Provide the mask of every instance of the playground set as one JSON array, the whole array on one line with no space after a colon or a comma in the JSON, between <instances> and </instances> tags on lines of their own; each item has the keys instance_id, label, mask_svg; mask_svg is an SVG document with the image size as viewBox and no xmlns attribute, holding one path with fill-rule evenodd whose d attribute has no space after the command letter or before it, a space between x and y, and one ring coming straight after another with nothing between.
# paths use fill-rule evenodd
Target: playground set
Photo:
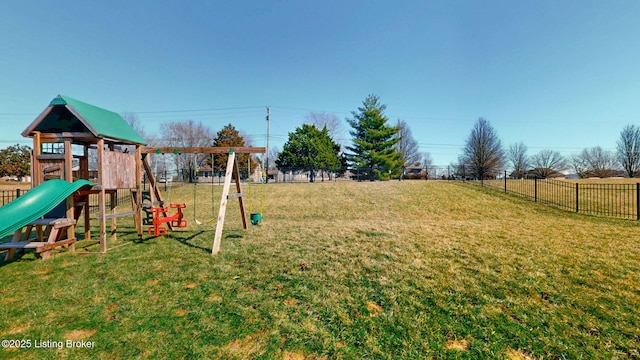
<instances>
[{"instance_id":1,"label":"playground set","mask_svg":"<svg viewBox=\"0 0 640 360\"><path fill-rule=\"evenodd\" d=\"M11 242L0 244L0 251L7 250L5 260L11 260L16 250L35 249L46 260L54 248L65 247L75 254L76 224L82 220L84 224L84 240L99 242L99 253L107 252L107 240L116 238L117 218L132 216L139 238L143 237L143 210L153 215L147 233L154 236L166 235L168 229L187 227L188 223L183 214L184 204L173 204L165 205L148 161L148 154L157 153L229 153L224 184L219 207L212 254L219 252L228 199L238 198L244 228L247 228L236 153L265 153L265 147L238 147L165 148L147 147L144 139L118 114L59 94L40 115L23 131L22 135L33 139L31 167L32 175L32 189L14 201L0 208L0 239L13 234ZM98 239L92 241L89 197L97 193L98 203ZM117 191L123 189L131 190L131 211L116 213L116 201ZM89 171L90 151L95 151L96 171ZM142 191L143 171L149 181L150 189L149 194ZM235 177L237 194L229 194L232 176ZM150 199L150 206L143 202L143 195ZM107 221L110 221L110 233L107 237ZM170 210L175 210L175 214L169 215ZM107 196L110 200L107 209Z\"/></svg>"}]
</instances>

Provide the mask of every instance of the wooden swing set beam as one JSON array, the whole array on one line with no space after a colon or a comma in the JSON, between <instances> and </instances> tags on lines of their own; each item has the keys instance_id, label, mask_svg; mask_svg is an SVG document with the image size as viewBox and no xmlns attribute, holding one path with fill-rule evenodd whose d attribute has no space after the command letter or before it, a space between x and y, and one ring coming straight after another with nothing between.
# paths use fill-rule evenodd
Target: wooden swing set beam
<instances>
[{"instance_id":1,"label":"wooden swing set beam","mask_svg":"<svg viewBox=\"0 0 640 360\"><path fill-rule=\"evenodd\" d=\"M236 153L241 154L262 153L266 153L266 147L142 147L142 153L148 154L157 153L170 154L176 152L182 154L194 153L199 154L228 154L232 150Z\"/></svg>"}]
</instances>

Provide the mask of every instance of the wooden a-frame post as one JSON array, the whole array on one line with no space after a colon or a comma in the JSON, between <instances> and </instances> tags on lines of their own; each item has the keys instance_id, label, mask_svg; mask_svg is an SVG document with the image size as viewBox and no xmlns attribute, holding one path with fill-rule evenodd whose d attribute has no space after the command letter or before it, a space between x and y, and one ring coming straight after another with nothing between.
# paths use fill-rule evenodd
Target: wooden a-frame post
<instances>
[{"instance_id":1,"label":"wooden a-frame post","mask_svg":"<svg viewBox=\"0 0 640 360\"><path fill-rule=\"evenodd\" d=\"M247 224L240 181L238 166L235 155L235 153L232 148L229 153L225 175L225 179L219 209L213 246L212 249L212 256L219 252L221 244L222 233L225 217L227 204L229 199L238 198L244 229L247 229ZM229 195L232 173L235 178L236 184L237 194Z\"/></svg>"}]
</instances>

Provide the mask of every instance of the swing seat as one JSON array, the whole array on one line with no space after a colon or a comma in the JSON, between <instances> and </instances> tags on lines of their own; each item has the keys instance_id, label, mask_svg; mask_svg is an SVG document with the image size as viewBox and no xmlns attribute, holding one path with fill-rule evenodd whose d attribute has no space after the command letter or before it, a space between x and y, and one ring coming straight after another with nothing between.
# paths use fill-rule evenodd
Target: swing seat
<instances>
[{"instance_id":1,"label":"swing seat","mask_svg":"<svg viewBox=\"0 0 640 360\"><path fill-rule=\"evenodd\" d=\"M250 221L252 225L259 225L262 219L262 214L260 213L254 213L250 214Z\"/></svg>"}]
</instances>

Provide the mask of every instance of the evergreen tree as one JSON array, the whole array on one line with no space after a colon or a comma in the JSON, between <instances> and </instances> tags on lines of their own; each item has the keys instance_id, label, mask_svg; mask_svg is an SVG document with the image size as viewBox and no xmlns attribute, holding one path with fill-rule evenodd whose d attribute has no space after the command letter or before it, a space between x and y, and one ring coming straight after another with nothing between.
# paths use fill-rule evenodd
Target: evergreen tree
<instances>
[{"instance_id":1,"label":"evergreen tree","mask_svg":"<svg viewBox=\"0 0 640 360\"><path fill-rule=\"evenodd\" d=\"M218 131L214 140L213 146L222 147L243 147L247 146L244 138L232 124L228 124ZM248 162L251 158L251 171L253 171L259 164L252 158L250 154L236 154L236 159L238 163L241 176L246 178L248 175ZM214 158L214 163L212 166L214 172L224 172L226 169L228 158L228 154L216 154ZM207 162L210 163L210 158Z\"/></svg>"},{"instance_id":2,"label":"evergreen tree","mask_svg":"<svg viewBox=\"0 0 640 360\"><path fill-rule=\"evenodd\" d=\"M353 119L346 120L353 129L350 133L353 137L353 146L346 148L351 151L350 160L352 165L361 169L361 174L364 173L364 177L371 180L380 179L388 179L401 173L403 163L402 154L396 150L394 145L400 140L396 135L400 128L388 126L388 118L383 114L387 106L379 103L379 97L370 94L363 102L363 107L359 107L357 112L352 112Z\"/></svg>"},{"instance_id":3,"label":"evergreen tree","mask_svg":"<svg viewBox=\"0 0 640 360\"><path fill-rule=\"evenodd\" d=\"M289 168L294 167L307 169L311 172L310 181L313 182L317 170L337 171L341 165L341 161L339 155L340 149L340 145L334 142L329 135L329 131L326 126L321 130L314 125L303 124L302 127L297 128L293 133L289 133L289 140L284 144L282 152L279 153L275 164L280 168Z\"/></svg>"}]
</instances>

